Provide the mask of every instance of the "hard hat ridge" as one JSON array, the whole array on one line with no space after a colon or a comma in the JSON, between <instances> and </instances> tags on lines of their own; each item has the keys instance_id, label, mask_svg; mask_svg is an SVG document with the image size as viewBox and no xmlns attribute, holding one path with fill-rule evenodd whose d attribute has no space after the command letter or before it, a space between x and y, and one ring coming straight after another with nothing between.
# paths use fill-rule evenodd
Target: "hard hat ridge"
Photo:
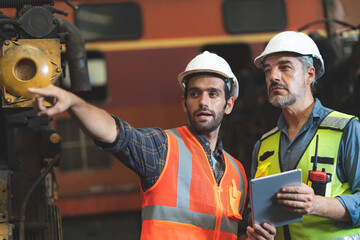
<instances>
[{"instance_id":1,"label":"hard hat ridge","mask_svg":"<svg viewBox=\"0 0 360 240\"><path fill-rule=\"evenodd\" d=\"M213 74L218 77L224 80L230 91L230 95L235 99L238 97L239 91L238 83L237 79L226 60L214 53L212 53L205 51L198 55L190 61L184 71L178 75L178 80L181 87L185 90L186 83L189 78L194 76L194 74ZM229 88L228 81L231 83ZM225 79L231 80L227 81Z\"/></svg>"}]
</instances>

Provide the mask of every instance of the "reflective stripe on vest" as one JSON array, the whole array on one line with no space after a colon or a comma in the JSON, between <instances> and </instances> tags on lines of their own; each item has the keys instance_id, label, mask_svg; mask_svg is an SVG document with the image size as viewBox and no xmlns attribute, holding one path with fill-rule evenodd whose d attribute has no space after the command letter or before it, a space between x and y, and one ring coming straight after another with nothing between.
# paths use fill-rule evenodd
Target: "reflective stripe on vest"
<instances>
[{"instance_id":1,"label":"reflective stripe on vest","mask_svg":"<svg viewBox=\"0 0 360 240\"><path fill-rule=\"evenodd\" d=\"M216 218L214 215L199 213L193 211L171 207L163 206L146 206L143 210L144 214L143 215L144 217L151 216L151 219L142 219L145 220L158 220L178 222L186 224L190 224L206 229L213 230L215 227L215 222ZM238 228L237 222L231 220L225 217L222 217L222 224L221 228L223 232L233 233L234 235L238 233L233 230Z\"/></svg>"},{"instance_id":2,"label":"reflective stripe on vest","mask_svg":"<svg viewBox=\"0 0 360 240\"><path fill-rule=\"evenodd\" d=\"M211 230L215 230L216 216L211 214L206 214L190 210L189 205L192 170L192 154L187 148L178 130L176 129L171 129L166 131L171 134L176 138L178 147L179 157L177 181L177 186L176 207L155 205L144 206L142 210L142 220L168 221L178 223L189 224L201 228ZM236 235L238 230L238 222L223 216L221 216L220 231ZM240 191L245 195L244 189L246 188L245 183L242 179L243 174L242 173L235 161L229 154L223 151L230 163L236 170L240 179L238 189ZM245 197L243 197L239 207L244 206Z\"/></svg>"},{"instance_id":3,"label":"reflective stripe on vest","mask_svg":"<svg viewBox=\"0 0 360 240\"><path fill-rule=\"evenodd\" d=\"M199 213L192 211L188 209L183 209L175 207L161 206L146 206L142 212L143 220L158 220L175 222L194 225L201 228L212 230L215 228L215 224L216 216L208 214Z\"/></svg>"},{"instance_id":4,"label":"reflective stripe on vest","mask_svg":"<svg viewBox=\"0 0 360 240\"><path fill-rule=\"evenodd\" d=\"M318 164L318 169L326 168L326 172L332 174L332 181L327 184L326 193L326 197L334 197L338 195L352 194L349 183L341 183L336 174L338 150L342 135L342 131L353 117L349 115L333 111L321 123L315 135L319 135L319 141L318 156L324 160ZM314 235L318 239L347 239L343 236L359 236L355 234L360 234L360 228L342 229L337 226L335 221L310 215L304 215L302 222L293 223L289 225L289 229L292 239L313 239ZM280 165L279 149L280 143L280 132L277 128L276 131L272 130L270 134L266 134L261 143L258 158L258 170L256 175L260 176L269 175L281 172ZM313 137L298 163L296 168L301 168L303 171L303 182L307 184L308 173L312 168L311 157L314 156L315 148L315 137ZM277 229L276 239L283 239L284 233L282 227ZM270 157L268 153L267 158L263 157L261 162L259 158L269 152L274 152Z\"/></svg>"},{"instance_id":5,"label":"reflective stripe on vest","mask_svg":"<svg viewBox=\"0 0 360 240\"><path fill-rule=\"evenodd\" d=\"M227 157L230 161L236 170L238 174L238 176L242 176L241 170L240 170L232 157L226 152L224 152ZM243 180L240 185L239 183L238 190L246 189L245 188L244 184L245 184Z\"/></svg>"},{"instance_id":6,"label":"reflective stripe on vest","mask_svg":"<svg viewBox=\"0 0 360 240\"><path fill-rule=\"evenodd\" d=\"M321 122L320 126L323 127L330 127L335 128L341 130L343 130L348 123L352 118L354 118L353 116L349 116L349 118L346 118L347 115L345 114L344 113L344 117L338 116L328 116Z\"/></svg>"},{"instance_id":7,"label":"reflective stripe on vest","mask_svg":"<svg viewBox=\"0 0 360 240\"><path fill-rule=\"evenodd\" d=\"M192 159L191 154L187 148L182 140L180 135L177 129L172 129L168 130L168 132L174 135L177 140L178 144L179 152L179 157L178 178L177 182L178 184L177 193L177 207L185 209L189 209L189 201L183 201L180 199L190 199L189 194L190 194L191 174ZM178 196L182 196L181 195L186 197L180 198Z\"/></svg>"}]
</instances>

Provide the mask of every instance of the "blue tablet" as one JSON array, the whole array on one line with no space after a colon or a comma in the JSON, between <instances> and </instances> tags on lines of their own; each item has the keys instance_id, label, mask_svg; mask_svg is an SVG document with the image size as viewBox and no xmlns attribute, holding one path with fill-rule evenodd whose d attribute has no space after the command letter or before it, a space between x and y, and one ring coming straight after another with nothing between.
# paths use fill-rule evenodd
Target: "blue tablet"
<instances>
[{"instance_id":1,"label":"blue tablet","mask_svg":"<svg viewBox=\"0 0 360 240\"><path fill-rule=\"evenodd\" d=\"M282 187L289 186L300 186L302 182L302 173L301 169L296 169L294 170L288 171L268 176L258 178L250 180L250 197L252 212L252 222L260 224L264 222L272 223L276 227L281 226L295 222L302 221L302 215L300 214L290 212L283 209L281 205L277 203L276 198L276 194Z\"/></svg>"}]
</instances>

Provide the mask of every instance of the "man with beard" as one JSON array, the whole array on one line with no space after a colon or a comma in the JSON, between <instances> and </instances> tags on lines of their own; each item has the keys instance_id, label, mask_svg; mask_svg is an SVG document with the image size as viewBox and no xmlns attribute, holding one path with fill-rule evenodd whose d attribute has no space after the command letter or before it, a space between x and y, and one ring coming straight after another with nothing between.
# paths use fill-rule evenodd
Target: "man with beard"
<instances>
[{"instance_id":1,"label":"man with beard","mask_svg":"<svg viewBox=\"0 0 360 240\"><path fill-rule=\"evenodd\" d=\"M218 135L223 116L231 112L239 91L237 80L230 67L224 59L213 53L204 52L193 59L178 77L178 81L184 90L183 105L188 117L188 123L184 126L164 131L158 128L134 129L126 122L96 107L85 102L71 93L51 85L43 89L29 89L30 93L38 94L34 99L34 106L39 116L44 115L50 116L67 110L70 115L79 125L82 130L94 139L97 145L110 152L140 177L142 190L142 228L141 239L161 240L174 239L237 239L239 221L244 208L247 190L247 179L241 163L224 151ZM256 235L270 239L275 235L275 228L267 224L256 226ZM42 103L43 98L53 105L49 108L44 107Z\"/></svg>"},{"instance_id":2,"label":"man with beard","mask_svg":"<svg viewBox=\"0 0 360 240\"><path fill-rule=\"evenodd\" d=\"M282 205L288 211L303 214L303 221L277 228L276 239L360 239L360 156L359 152L360 134L360 124L356 117L335 111L322 106L319 100L313 98L312 89L317 79L324 74L324 63L317 46L310 37L303 33L287 31L277 34L269 42L262 54L253 60L256 66L264 70L269 102L273 105L282 109L276 128L263 135L254 147L251 174L253 179L294 169L302 169L302 185L294 187L284 187L276 195L278 203ZM253 231L250 227L248 232Z\"/></svg>"}]
</instances>

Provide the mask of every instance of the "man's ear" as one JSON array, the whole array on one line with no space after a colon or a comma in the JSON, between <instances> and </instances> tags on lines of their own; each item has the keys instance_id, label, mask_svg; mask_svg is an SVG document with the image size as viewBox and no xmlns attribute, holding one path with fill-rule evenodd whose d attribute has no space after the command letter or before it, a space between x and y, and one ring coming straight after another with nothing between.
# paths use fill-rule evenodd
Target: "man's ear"
<instances>
[{"instance_id":1,"label":"man's ear","mask_svg":"<svg viewBox=\"0 0 360 240\"><path fill-rule=\"evenodd\" d=\"M234 104L234 98L232 97L230 97L226 104L225 111L224 110L225 114L230 114L233 108Z\"/></svg>"},{"instance_id":2,"label":"man's ear","mask_svg":"<svg viewBox=\"0 0 360 240\"><path fill-rule=\"evenodd\" d=\"M183 94L182 98L182 102L181 100L183 111L186 112L187 112L186 103L185 102L185 98Z\"/></svg>"},{"instance_id":3,"label":"man's ear","mask_svg":"<svg viewBox=\"0 0 360 240\"><path fill-rule=\"evenodd\" d=\"M310 86L315 80L316 72L314 67L309 67L307 70L306 80L306 84Z\"/></svg>"}]
</instances>

